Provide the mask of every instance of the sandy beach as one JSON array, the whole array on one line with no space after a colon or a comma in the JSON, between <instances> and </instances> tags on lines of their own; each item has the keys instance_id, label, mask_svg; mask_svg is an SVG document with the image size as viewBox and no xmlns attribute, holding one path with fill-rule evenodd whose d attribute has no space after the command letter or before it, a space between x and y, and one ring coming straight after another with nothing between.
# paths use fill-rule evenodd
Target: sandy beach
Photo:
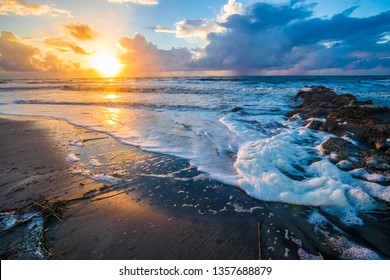
<instances>
[{"instance_id":1,"label":"sandy beach","mask_svg":"<svg viewBox=\"0 0 390 280\"><path fill-rule=\"evenodd\" d=\"M211 213L200 215L191 211L176 210L173 205L163 206L164 201L149 199L148 190L136 191L142 184L135 182L132 186L120 187L110 191L107 183L100 183L80 175L75 175L66 159L70 149L69 142L75 139L104 138L99 140L91 141L85 145L84 149L98 150L113 155L117 161L130 161L137 157L142 156L143 152L134 148L121 145L105 135L84 130L61 121L42 118L10 117L2 117L0 122L1 136L1 212L6 213L16 209L22 212L30 211L32 202L45 199L51 202L67 200L61 221L52 218L47 224L47 239L53 251L52 255L36 255L34 250L17 251L18 244L22 244L26 229L21 225L0 237L2 259L52 258L57 259L218 259L222 258L253 259L258 258L256 220L250 217L244 219L238 218L232 220L229 214L220 216L217 220ZM155 182L145 177L144 187L150 189L155 188ZM29 244L38 250L39 244ZM178 199L173 196L172 200Z\"/></svg>"}]
</instances>

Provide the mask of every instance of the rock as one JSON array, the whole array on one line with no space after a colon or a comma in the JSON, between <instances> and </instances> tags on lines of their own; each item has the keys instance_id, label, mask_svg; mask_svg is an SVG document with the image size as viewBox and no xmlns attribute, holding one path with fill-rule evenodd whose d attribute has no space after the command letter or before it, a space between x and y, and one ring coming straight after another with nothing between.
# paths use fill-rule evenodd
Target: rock
<instances>
[{"instance_id":1,"label":"rock","mask_svg":"<svg viewBox=\"0 0 390 280\"><path fill-rule=\"evenodd\" d=\"M322 118L327 116L330 111L329 109L321 108L316 108L314 109L309 111L306 115L307 118Z\"/></svg>"},{"instance_id":2,"label":"rock","mask_svg":"<svg viewBox=\"0 0 390 280\"><path fill-rule=\"evenodd\" d=\"M377 121L374 119L370 119L365 121L364 122L363 124L368 126L372 126L377 124Z\"/></svg>"},{"instance_id":3,"label":"rock","mask_svg":"<svg viewBox=\"0 0 390 280\"><path fill-rule=\"evenodd\" d=\"M337 107L338 106L331 102L321 102L323 103L319 103L318 106L322 108L329 109L333 109Z\"/></svg>"},{"instance_id":4,"label":"rock","mask_svg":"<svg viewBox=\"0 0 390 280\"><path fill-rule=\"evenodd\" d=\"M358 147L350 142L338 137L331 137L323 143L321 144L322 148L326 150L328 154L329 153L334 153L338 154L342 159L344 153L345 155L346 151L357 151Z\"/></svg>"},{"instance_id":5,"label":"rock","mask_svg":"<svg viewBox=\"0 0 390 280\"><path fill-rule=\"evenodd\" d=\"M303 123L303 127L304 126L307 128L314 130L319 130L321 126L323 123L322 121L316 120L307 120Z\"/></svg>"},{"instance_id":6,"label":"rock","mask_svg":"<svg viewBox=\"0 0 390 280\"><path fill-rule=\"evenodd\" d=\"M367 105L354 105L352 106L344 106L338 107L330 112L328 116L329 117L337 119L340 119L358 124L361 124L365 122L369 119L376 119L376 115L384 114L390 111L390 109L386 107Z\"/></svg>"},{"instance_id":7,"label":"rock","mask_svg":"<svg viewBox=\"0 0 390 280\"><path fill-rule=\"evenodd\" d=\"M290 101L295 102L302 100L294 109L286 114L291 120L293 116L295 121L303 121L302 125L309 129L318 130L334 134L339 137L333 137L327 140L320 146L326 154L337 158L338 166L345 169L355 168L362 168L368 171L388 176L390 172L390 108L383 106L375 106L371 100L361 102L357 100L355 96L348 94L337 95L334 91L322 86L309 86L298 92L296 96ZM340 137L341 137L346 136L362 144L358 146ZM322 118L326 121L314 120L311 118Z\"/></svg>"},{"instance_id":8,"label":"rock","mask_svg":"<svg viewBox=\"0 0 390 280\"><path fill-rule=\"evenodd\" d=\"M238 112L244 109L241 107L236 107L232 109L231 112Z\"/></svg>"},{"instance_id":9,"label":"rock","mask_svg":"<svg viewBox=\"0 0 390 280\"><path fill-rule=\"evenodd\" d=\"M320 130L322 131L331 132L337 129L338 127L339 126L337 121L333 119L328 119L320 126Z\"/></svg>"},{"instance_id":10,"label":"rock","mask_svg":"<svg viewBox=\"0 0 390 280\"><path fill-rule=\"evenodd\" d=\"M303 120L310 118L325 118L325 123L320 126L320 130L342 136L350 131L355 135L355 139L380 150L387 151L387 148L381 144L375 144L378 139L384 140L390 138L390 108L382 106L378 106L372 105L372 101L368 100L363 102L357 101L356 97L350 94L346 94L338 95L333 91L325 87L319 86L311 86L299 91L292 101L302 100L302 103L297 106L290 112L286 114L287 118L299 114ZM316 129L319 123L313 123L308 126L312 129ZM302 125L307 125L307 122Z\"/></svg>"},{"instance_id":11,"label":"rock","mask_svg":"<svg viewBox=\"0 0 390 280\"><path fill-rule=\"evenodd\" d=\"M328 101L337 96L337 94L333 91L325 87L321 86L314 86L310 87L306 87L304 91L299 91L296 96L291 101L295 102L299 99L303 100L302 101L302 106L305 106L309 104L316 103L328 102Z\"/></svg>"},{"instance_id":12,"label":"rock","mask_svg":"<svg viewBox=\"0 0 390 280\"><path fill-rule=\"evenodd\" d=\"M387 142L382 139L376 139L374 143L377 150L381 150L385 152L390 148L388 144L388 142Z\"/></svg>"},{"instance_id":13,"label":"rock","mask_svg":"<svg viewBox=\"0 0 390 280\"><path fill-rule=\"evenodd\" d=\"M350 94L345 94L341 95L338 95L333 98L331 102L335 107L336 108L338 107L352 105L356 100L357 102L356 97Z\"/></svg>"}]
</instances>

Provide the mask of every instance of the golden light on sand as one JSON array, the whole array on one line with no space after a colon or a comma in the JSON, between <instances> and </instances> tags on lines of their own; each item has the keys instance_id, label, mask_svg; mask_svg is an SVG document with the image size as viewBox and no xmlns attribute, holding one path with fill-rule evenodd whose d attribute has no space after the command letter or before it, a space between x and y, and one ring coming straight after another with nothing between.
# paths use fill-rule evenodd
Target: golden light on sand
<instances>
[{"instance_id":1,"label":"golden light on sand","mask_svg":"<svg viewBox=\"0 0 390 280\"><path fill-rule=\"evenodd\" d=\"M119 71L122 67L121 63L118 60L115 56L109 53L99 53L101 54L97 54L92 57L90 62L93 68L100 72L103 76L108 77L114 77Z\"/></svg>"}]
</instances>

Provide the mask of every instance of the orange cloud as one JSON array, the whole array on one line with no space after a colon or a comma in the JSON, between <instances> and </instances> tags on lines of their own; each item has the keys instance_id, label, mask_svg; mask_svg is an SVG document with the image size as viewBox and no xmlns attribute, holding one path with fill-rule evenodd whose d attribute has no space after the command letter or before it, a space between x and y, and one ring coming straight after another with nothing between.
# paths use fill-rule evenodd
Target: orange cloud
<instances>
[{"instance_id":1,"label":"orange cloud","mask_svg":"<svg viewBox=\"0 0 390 280\"><path fill-rule=\"evenodd\" d=\"M76 54L88 55L88 53L82 48L75 43L63 40L62 38L48 38L43 41L47 46L53 47L59 51L62 52L67 52L72 51Z\"/></svg>"},{"instance_id":2,"label":"orange cloud","mask_svg":"<svg viewBox=\"0 0 390 280\"><path fill-rule=\"evenodd\" d=\"M72 61L63 59L50 52L43 54L37 47L23 43L22 39L21 39L11 32L3 31L0 36L0 69L4 73L18 73L32 72L39 73L46 76L56 74L66 76L82 76L89 77L98 75L97 72L90 69L81 69L79 63ZM51 43L56 42L53 39ZM57 43L61 43L60 39Z\"/></svg>"},{"instance_id":3,"label":"orange cloud","mask_svg":"<svg viewBox=\"0 0 390 280\"><path fill-rule=\"evenodd\" d=\"M48 15L54 17L62 15L64 16L71 17L71 12L66 10L55 8L54 6L50 5L27 4L22 0L0 0L0 15L7 15L11 13L22 16L33 15L37 16L42 15Z\"/></svg>"},{"instance_id":4,"label":"orange cloud","mask_svg":"<svg viewBox=\"0 0 390 280\"><path fill-rule=\"evenodd\" d=\"M3 31L0 37L0 67L5 70L14 71L33 71L39 69L39 62L38 57L40 54L40 50L35 47L30 45L24 44L20 38L16 37L13 33L9 32Z\"/></svg>"},{"instance_id":5,"label":"orange cloud","mask_svg":"<svg viewBox=\"0 0 390 280\"><path fill-rule=\"evenodd\" d=\"M69 23L71 24L66 24L65 27L69 34L78 40L82 41L91 40L92 40L98 37L98 32L92 29L92 28L85 24Z\"/></svg>"},{"instance_id":6,"label":"orange cloud","mask_svg":"<svg viewBox=\"0 0 390 280\"><path fill-rule=\"evenodd\" d=\"M79 69L80 65L77 63L70 61L68 61L61 59L57 56L51 53L46 53L46 54L42 60L41 63L40 67L42 71L51 72L58 72L65 73L74 71Z\"/></svg>"}]
</instances>

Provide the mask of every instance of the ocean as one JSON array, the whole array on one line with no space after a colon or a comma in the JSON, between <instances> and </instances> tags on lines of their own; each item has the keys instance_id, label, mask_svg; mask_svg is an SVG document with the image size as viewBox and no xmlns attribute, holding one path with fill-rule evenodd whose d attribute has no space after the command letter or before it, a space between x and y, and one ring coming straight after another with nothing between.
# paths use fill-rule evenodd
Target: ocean
<instances>
[{"instance_id":1,"label":"ocean","mask_svg":"<svg viewBox=\"0 0 390 280\"><path fill-rule=\"evenodd\" d=\"M210 179L238 188L256 201L313 207L306 220L324 234L326 227L335 223L332 219L336 219L337 227L365 227L367 213L382 211L387 212L390 199L390 190L383 175L369 174L364 170L343 171L321 152L321 143L333 136L327 133L315 131L302 127L299 121L288 120L284 115L298 104L289 102L304 86L317 85L326 86L339 94L351 93L361 100L373 100L376 105L390 106L390 76L305 76L301 77L175 77L153 78L12 80L0 80L0 114L41 116L63 120L75 125L110 135L120 142L154 154L167 155L188 161L189 167L197 170L196 180ZM119 179L111 174L112 170L94 157L85 159L81 167L77 155L70 153L67 158L70 163L77 165L78 171L90 177L98 168L101 174L92 178L113 183L127 181L126 175ZM344 234L342 238L335 240L339 247L345 246L346 258L383 258L381 254L356 244L349 246L353 240ZM179 181L193 180L195 177L176 176L185 169L165 174L146 174L152 177L165 177ZM229 204L237 212L244 211L242 206ZM78 146L78 139L74 139L71 145Z\"/></svg>"}]
</instances>

